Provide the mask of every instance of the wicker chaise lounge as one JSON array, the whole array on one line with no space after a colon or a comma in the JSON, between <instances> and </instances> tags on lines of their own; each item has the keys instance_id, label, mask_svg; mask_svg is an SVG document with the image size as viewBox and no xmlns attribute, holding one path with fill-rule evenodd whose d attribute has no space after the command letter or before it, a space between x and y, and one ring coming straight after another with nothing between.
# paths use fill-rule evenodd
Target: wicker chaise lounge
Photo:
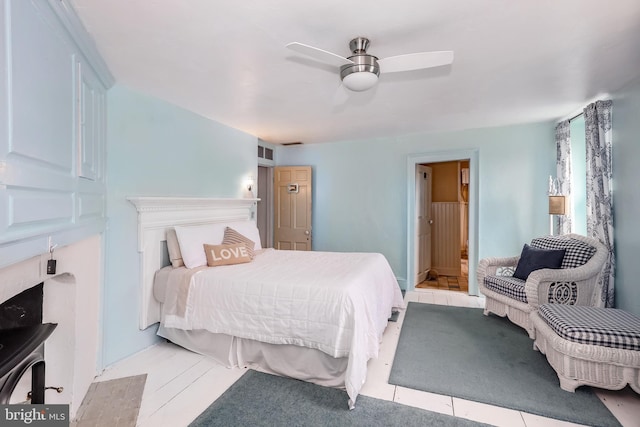
<instances>
[{"instance_id":1,"label":"wicker chaise lounge","mask_svg":"<svg viewBox=\"0 0 640 427\"><path fill-rule=\"evenodd\" d=\"M514 323L525 329L531 338L535 338L534 331L529 315L538 309L539 305L546 303L592 306L594 293L597 287L598 279L608 255L606 248L598 240L575 234L569 234L558 236L546 236L531 240L531 248L549 250L566 250L559 269L543 268L531 272L525 280L513 276L521 256L505 258L487 258L480 260L477 271L477 278L480 291L486 298L484 314L493 313L502 317L506 316Z\"/></svg>"},{"instance_id":2,"label":"wicker chaise lounge","mask_svg":"<svg viewBox=\"0 0 640 427\"><path fill-rule=\"evenodd\" d=\"M623 310L607 308L546 304L541 306L538 311L531 313L532 324L535 330L534 348L545 354L549 363L557 373L561 389L572 392L581 385L585 385L614 390L623 389L628 383L635 392L640 393L640 318Z\"/></svg>"}]
</instances>

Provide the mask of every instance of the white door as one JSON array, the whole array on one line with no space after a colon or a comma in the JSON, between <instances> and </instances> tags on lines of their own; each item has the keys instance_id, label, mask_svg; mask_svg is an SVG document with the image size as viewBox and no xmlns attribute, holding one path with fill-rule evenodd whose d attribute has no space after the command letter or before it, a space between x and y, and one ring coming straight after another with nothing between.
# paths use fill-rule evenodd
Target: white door
<instances>
[{"instance_id":1,"label":"white door","mask_svg":"<svg viewBox=\"0 0 640 427\"><path fill-rule=\"evenodd\" d=\"M428 271L431 267L431 228L432 220L431 216L432 192L432 168L422 165L416 165L416 193L415 197L416 203L416 246L415 250L416 258L416 284L420 283L425 280Z\"/></svg>"}]
</instances>

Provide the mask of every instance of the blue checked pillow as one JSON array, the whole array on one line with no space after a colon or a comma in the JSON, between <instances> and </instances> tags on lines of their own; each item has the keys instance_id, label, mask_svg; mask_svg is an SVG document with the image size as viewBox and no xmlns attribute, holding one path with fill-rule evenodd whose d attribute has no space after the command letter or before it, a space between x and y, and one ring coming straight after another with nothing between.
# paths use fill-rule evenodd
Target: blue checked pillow
<instances>
[{"instance_id":1,"label":"blue checked pillow","mask_svg":"<svg viewBox=\"0 0 640 427\"><path fill-rule=\"evenodd\" d=\"M531 246L540 249L565 249L565 254L560 268L564 269L571 268L575 268L586 264L596 252L596 248L580 240L565 236L546 236L544 237L536 238L531 241Z\"/></svg>"}]
</instances>

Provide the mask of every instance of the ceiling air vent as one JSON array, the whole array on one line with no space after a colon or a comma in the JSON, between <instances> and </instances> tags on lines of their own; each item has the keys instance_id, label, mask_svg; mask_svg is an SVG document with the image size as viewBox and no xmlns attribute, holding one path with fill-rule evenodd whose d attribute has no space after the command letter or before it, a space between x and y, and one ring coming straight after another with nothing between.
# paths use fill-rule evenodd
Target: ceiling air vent
<instances>
[{"instance_id":1,"label":"ceiling air vent","mask_svg":"<svg viewBox=\"0 0 640 427\"><path fill-rule=\"evenodd\" d=\"M293 142L283 143L280 145L287 146L297 145L301 145L304 144L300 141L297 141Z\"/></svg>"}]
</instances>

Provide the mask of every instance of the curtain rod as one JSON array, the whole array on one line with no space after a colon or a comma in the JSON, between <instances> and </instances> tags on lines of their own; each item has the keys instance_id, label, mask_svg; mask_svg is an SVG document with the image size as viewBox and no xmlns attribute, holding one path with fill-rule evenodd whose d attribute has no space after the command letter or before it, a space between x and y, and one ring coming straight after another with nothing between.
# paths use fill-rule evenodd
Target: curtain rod
<instances>
[{"instance_id":1,"label":"curtain rod","mask_svg":"<svg viewBox=\"0 0 640 427\"><path fill-rule=\"evenodd\" d=\"M570 122L584 114L584 112L583 110L579 110L579 112L573 114L567 117L567 116L564 117L556 122L558 124L566 121Z\"/></svg>"},{"instance_id":2,"label":"curtain rod","mask_svg":"<svg viewBox=\"0 0 640 427\"><path fill-rule=\"evenodd\" d=\"M582 111L577 114L573 116L568 119L566 119L570 122L575 119L579 117L585 113L583 112Z\"/></svg>"},{"instance_id":3,"label":"curtain rod","mask_svg":"<svg viewBox=\"0 0 640 427\"><path fill-rule=\"evenodd\" d=\"M571 121L584 114L584 108L589 105L599 100L605 99L609 99L610 95L607 93L603 93L587 101L582 108L579 109L578 112L572 114L567 118L563 118L557 121L557 123L559 123L565 121L565 120L570 122Z\"/></svg>"}]
</instances>

